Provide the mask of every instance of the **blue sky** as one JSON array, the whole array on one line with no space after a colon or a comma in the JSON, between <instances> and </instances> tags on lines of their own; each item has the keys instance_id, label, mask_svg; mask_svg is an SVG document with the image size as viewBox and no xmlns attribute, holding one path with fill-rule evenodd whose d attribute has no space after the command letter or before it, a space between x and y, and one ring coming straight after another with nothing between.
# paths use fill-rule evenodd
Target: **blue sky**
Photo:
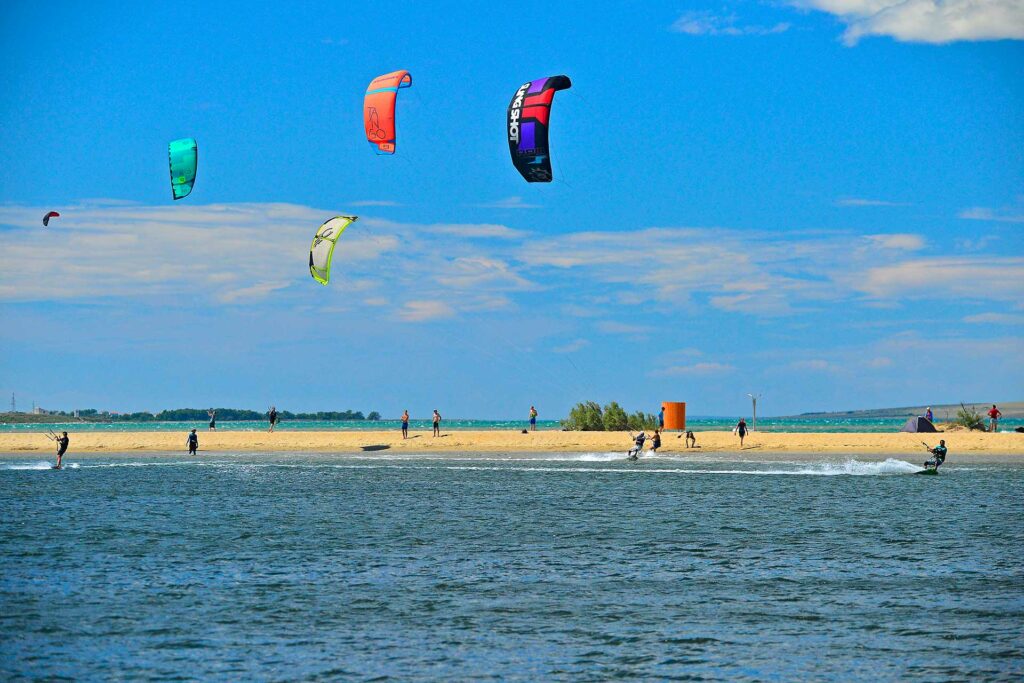
<instances>
[{"instance_id":1,"label":"blue sky","mask_svg":"<svg viewBox=\"0 0 1024 683\"><path fill-rule=\"evenodd\" d=\"M0 391L49 407L142 410L205 405L368 410L474 417L516 417L536 403L543 417L560 418L575 401L590 399L654 411L661 400L687 400L694 414L740 414L749 408L746 392L761 392L765 414L923 403L1020 400L1024 381L1024 9L1011 0L971 3L964 0L811 0L595 7L592 3L438 4L270 3L5 3L0 12L2 160L0 175ZM504 111L521 82L564 72L574 86L556 95L552 115L553 184L526 184L508 161ZM414 86L398 94L398 154L374 156L362 132L362 94L372 77L401 67L412 72ZM339 246L330 287L316 285L305 268L309 242L319 223L339 212L361 216ZM200 141L200 173L192 196L171 202L165 144L188 135ZM63 214L44 230L39 219L51 208Z\"/></svg>"}]
</instances>

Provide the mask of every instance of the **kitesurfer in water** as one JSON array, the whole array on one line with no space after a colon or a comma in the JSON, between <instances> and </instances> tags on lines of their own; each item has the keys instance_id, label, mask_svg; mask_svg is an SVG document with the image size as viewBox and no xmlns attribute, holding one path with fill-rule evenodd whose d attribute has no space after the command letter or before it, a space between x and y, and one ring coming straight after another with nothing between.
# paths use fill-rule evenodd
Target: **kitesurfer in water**
<instances>
[{"instance_id":1,"label":"kitesurfer in water","mask_svg":"<svg viewBox=\"0 0 1024 683\"><path fill-rule=\"evenodd\" d=\"M939 445L934 448L928 448L929 452L934 456L933 459L927 461L923 464L926 469L933 468L936 470L943 464L947 454L947 450L944 440L940 440Z\"/></svg>"},{"instance_id":2,"label":"kitesurfer in water","mask_svg":"<svg viewBox=\"0 0 1024 683\"><path fill-rule=\"evenodd\" d=\"M210 431L216 431L216 410L212 408L208 410L208 415L210 419L209 426Z\"/></svg>"},{"instance_id":3,"label":"kitesurfer in water","mask_svg":"<svg viewBox=\"0 0 1024 683\"><path fill-rule=\"evenodd\" d=\"M198 447L198 438L197 434L196 429L192 429L190 433L187 438L187 443L189 455L196 455Z\"/></svg>"},{"instance_id":4,"label":"kitesurfer in water","mask_svg":"<svg viewBox=\"0 0 1024 683\"><path fill-rule=\"evenodd\" d=\"M634 442L634 447L629 450L627 454L627 457L634 460L638 458L641 451L647 438L645 433L642 429L635 437L630 431L630 435Z\"/></svg>"},{"instance_id":5,"label":"kitesurfer in water","mask_svg":"<svg viewBox=\"0 0 1024 683\"><path fill-rule=\"evenodd\" d=\"M270 410L268 411L269 427L269 432L273 432L278 421L278 413L275 406L271 406Z\"/></svg>"},{"instance_id":6,"label":"kitesurfer in water","mask_svg":"<svg viewBox=\"0 0 1024 683\"><path fill-rule=\"evenodd\" d=\"M409 413L407 409L405 409L401 417L401 428L403 439L408 439Z\"/></svg>"},{"instance_id":7,"label":"kitesurfer in water","mask_svg":"<svg viewBox=\"0 0 1024 683\"><path fill-rule=\"evenodd\" d=\"M433 420L433 436L440 436L440 431L439 426L442 418L437 409L434 408L432 422Z\"/></svg>"},{"instance_id":8,"label":"kitesurfer in water","mask_svg":"<svg viewBox=\"0 0 1024 683\"><path fill-rule=\"evenodd\" d=\"M53 437L57 444L57 460L54 469L62 469L62 456L66 453L69 443L68 433L65 430L60 437L54 436Z\"/></svg>"}]
</instances>

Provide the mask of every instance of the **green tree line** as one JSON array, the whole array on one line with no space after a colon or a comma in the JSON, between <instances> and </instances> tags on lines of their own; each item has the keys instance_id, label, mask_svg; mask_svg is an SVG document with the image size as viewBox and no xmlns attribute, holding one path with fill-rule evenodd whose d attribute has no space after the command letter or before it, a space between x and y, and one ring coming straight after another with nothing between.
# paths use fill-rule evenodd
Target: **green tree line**
<instances>
[{"instance_id":1,"label":"green tree line","mask_svg":"<svg viewBox=\"0 0 1024 683\"><path fill-rule=\"evenodd\" d=\"M574 431L638 431L642 429L654 429L658 427L657 417L652 414L647 414L639 411L629 415L617 402L613 401L602 408L597 402L587 401L578 404L572 408L568 417L561 422L563 428Z\"/></svg>"}]
</instances>

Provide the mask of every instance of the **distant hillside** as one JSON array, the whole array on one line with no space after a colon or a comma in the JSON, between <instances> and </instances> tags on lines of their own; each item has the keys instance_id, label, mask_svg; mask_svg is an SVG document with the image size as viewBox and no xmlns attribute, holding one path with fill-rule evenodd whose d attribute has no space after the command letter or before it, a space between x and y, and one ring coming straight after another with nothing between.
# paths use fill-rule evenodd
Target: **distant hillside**
<instances>
[{"instance_id":1,"label":"distant hillside","mask_svg":"<svg viewBox=\"0 0 1024 683\"><path fill-rule=\"evenodd\" d=\"M825 419L862 418L897 419L923 415L928 406L904 407L849 411L805 413L789 417L795 419L807 419L812 420ZM996 403L1004 418L1024 419L1024 401ZM955 417L959 404L931 405L937 421L946 421ZM965 406L973 409L985 417L992 404L974 403L969 403Z\"/></svg>"}]
</instances>

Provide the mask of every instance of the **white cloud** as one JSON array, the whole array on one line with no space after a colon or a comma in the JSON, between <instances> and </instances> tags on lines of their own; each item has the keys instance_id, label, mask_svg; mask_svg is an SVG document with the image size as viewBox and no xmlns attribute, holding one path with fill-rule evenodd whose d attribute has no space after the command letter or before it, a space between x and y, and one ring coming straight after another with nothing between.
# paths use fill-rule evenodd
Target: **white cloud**
<instances>
[{"instance_id":1,"label":"white cloud","mask_svg":"<svg viewBox=\"0 0 1024 683\"><path fill-rule=\"evenodd\" d=\"M736 368L733 365L716 362L702 362L690 365L682 365L670 366L652 373L657 376L702 376L726 374L734 372Z\"/></svg>"},{"instance_id":2,"label":"white cloud","mask_svg":"<svg viewBox=\"0 0 1024 683\"><path fill-rule=\"evenodd\" d=\"M1024 315L1005 313L989 312L979 314L969 315L963 318L963 322L974 324L1022 325L1024 325Z\"/></svg>"},{"instance_id":3,"label":"white cloud","mask_svg":"<svg viewBox=\"0 0 1024 683\"><path fill-rule=\"evenodd\" d=\"M854 45L862 38L872 36L887 36L900 41L942 44L958 41L977 41L1011 39L1024 39L1024 4L1019 0L795 0L794 4L827 12L840 18L847 26L843 39L847 45Z\"/></svg>"},{"instance_id":4,"label":"white cloud","mask_svg":"<svg viewBox=\"0 0 1024 683\"><path fill-rule=\"evenodd\" d=\"M925 245L924 239L919 235L903 233L894 233L890 234L885 234L867 235L866 239L873 243L877 247L886 249L899 250L914 251L922 249Z\"/></svg>"},{"instance_id":5,"label":"white cloud","mask_svg":"<svg viewBox=\"0 0 1024 683\"><path fill-rule=\"evenodd\" d=\"M348 206L361 207L394 207L401 206L401 204L395 201L389 200L363 200L359 201L348 202Z\"/></svg>"},{"instance_id":6,"label":"white cloud","mask_svg":"<svg viewBox=\"0 0 1024 683\"><path fill-rule=\"evenodd\" d=\"M558 353L573 353L581 350L590 345L590 341L585 339L576 339L566 344L553 348L553 352Z\"/></svg>"},{"instance_id":7,"label":"white cloud","mask_svg":"<svg viewBox=\"0 0 1024 683\"><path fill-rule=\"evenodd\" d=\"M425 230L432 233L451 235L468 238L519 239L525 237L528 233L519 230L515 230L499 224L439 224L426 226Z\"/></svg>"},{"instance_id":8,"label":"white cloud","mask_svg":"<svg viewBox=\"0 0 1024 683\"><path fill-rule=\"evenodd\" d=\"M963 219L1015 223L1024 223L1024 214L1015 214L1005 210L997 210L985 207L973 207L959 212L958 217Z\"/></svg>"},{"instance_id":9,"label":"white cloud","mask_svg":"<svg viewBox=\"0 0 1024 683\"><path fill-rule=\"evenodd\" d=\"M442 301L430 300L416 300L406 302L397 315L401 320L409 322L420 322L453 317L455 313L451 306Z\"/></svg>"},{"instance_id":10,"label":"white cloud","mask_svg":"<svg viewBox=\"0 0 1024 683\"><path fill-rule=\"evenodd\" d=\"M539 205L525 202L521 196L512 196L505 198L490 202L472 205L481 208L514 209L532 209L543 208Z\"/></svg>"},{"instance_id":11,"label":"white cloud","mask_svg":"<svg viewBox=\"0 0 1024 683\"><path fill-rule=\"evenodd\" d=\"M798 360L791 363L790 367L797 370L803 370L823 372L830 372L838 370L839 367L823 359L807 359L805 360Z\"/></svg>"},{"instance_id":12,"label":"white cloud","mask_svg":"<svg viewBox=\"0 0 1024 683\"><path fill-rule=\"evenodd\" d=\"M731 36L756 35L767 35L781 33L787 31L790 27L790 23L779 23L769 26L739 24L737 16L733 14L727 15L717 15L708 11L689 11L680 16L670 27L669 31L690 35Z\"/></svg>"},{"instance_id":13,"label":"white cloud","mask_svg":"<svg viewBox=\"0 0 1024 683\"><path fill-rule=\"evenodd\" d=\"M629 334L634 335L647 333L648 329L642 326L635 325L611 321L600 321L596 326L599 331L611 334Z\"/></svg>"},{"instance_id":14,"label":"white cloud","mask_svg":"<svg viewBox=\"0 0 1024 683\"><path fill-rule=\"evenodd\" d=\"M965 258L942 258L916 259L868 269L851 281L851 286L873 297L882 298L947 298L952 296L993 300L1020 300L1024 295L1024 258L993 258L981 259Z\"/></svg>"},{"instance_id":15,"label":"white cloud","mask_svg":"<svg viewBox=\"0 0 1024 683\"><path fill-rule=\"evenodd\" d=\"M486 286L492 291L499 290L523 290L536 288L534 284L519 275L503 260L476 256L455 258L444 272L436 276L436 281L450 288L460 290L474 290Z\"/></svg>"},{"instance_id":16,"label":"white cloud","mask_svg":"<svg viewBox=\"0 0 1024 683\"><path fill-rule=\"evenodd\" d=\"M888 207L907 206L910 204L884 200L861 198L852 198L848 197L836 200L836 205L850 207Z\"/></svg>"}]
</instances>

